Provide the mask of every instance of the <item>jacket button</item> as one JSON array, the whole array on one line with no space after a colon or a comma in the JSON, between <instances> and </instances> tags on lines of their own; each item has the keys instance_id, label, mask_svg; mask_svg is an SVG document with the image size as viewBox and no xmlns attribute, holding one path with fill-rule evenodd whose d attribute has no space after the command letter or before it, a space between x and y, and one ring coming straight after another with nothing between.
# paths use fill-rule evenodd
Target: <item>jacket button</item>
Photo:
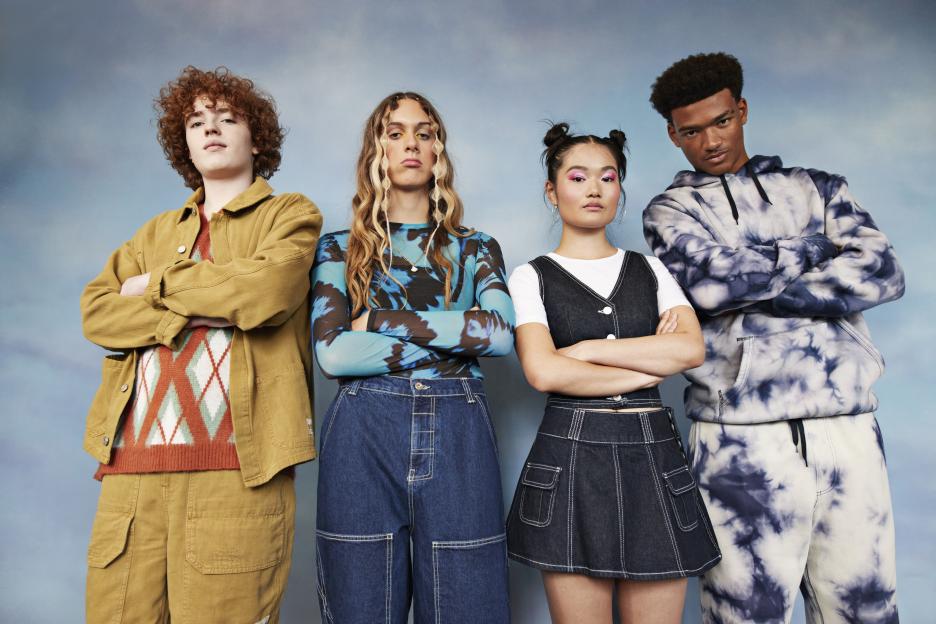
<instances>
[{"instance_id":1,"label":"jacket button","mask_svg":"<svg viewBox=\"0 0 936 624\"><path fill-rule=\"evenodd\" d=\"M124 384L120 386L120 392L125 392L127 391L129 386L126 384Z\"/></svg>"},{"instance_id":2,"label":"jacket button","mask_svg":"<svg viewBox=\"0 0 936 624\"><path fill-rule=\"evenodd\" d=\"M429 387L421 382L416 382L414 385L415 389L420 390L424 390L428 388Z\"/></svg>"},{"instance_id":3,"label":"jacket button","mask_svg":"<svg viewBox=\"0 0 936 624\"><path fill-rule=\"evenodd\" d=\"M600 310L598 311L602 314L606 315L610 315L612 313L612 309L610 306L606 306Z\"/></svg>"},{"instance_id":4,"label":"jacket button","mask_svg":"<svg viewBox=\"0 0 936 624\"><path fill-rule=\"evenodd\" d=\"M180 253L180 254L185 252L186 251L186 247L185 245L181 245L177 248L177 252Z\"/></svg>"},{"instance_id":5,"label":"jacket button","mask_svg":"<svg viewBox=\"0 0 936 624\"><path fill-rule=\"evenodd\" d=\"M613 334L608 334L606 337L606 339L616 339L616 336Z\"/></svg>"},{"instance_id":6,"label":"jacket button","mask_svg":"<svg viewBox=\"0 0 936 624\"><path fill-rule=\"evenodd\" d=\"M110 441L109 438L110 437L104 436L102 441L104 446L108 446Z\"/></svg>"}]
</instances>

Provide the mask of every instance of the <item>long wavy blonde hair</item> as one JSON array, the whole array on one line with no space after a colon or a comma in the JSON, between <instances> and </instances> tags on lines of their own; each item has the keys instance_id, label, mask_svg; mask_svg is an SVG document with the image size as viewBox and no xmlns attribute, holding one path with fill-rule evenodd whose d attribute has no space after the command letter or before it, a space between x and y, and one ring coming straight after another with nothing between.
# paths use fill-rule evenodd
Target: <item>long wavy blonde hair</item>
<instances>
[{"instance_id":1,"label":"long wavy blonde hair","mask_svg":"<svg viewBox=\"0 0 936 624\"><path fill-rule=\"evenodd\" d=\"M427 245L426 257L433 266L444 270L444 300L446 309L451 304L453 268L452 260L444 254L450 234L457 237L468 236L472 231L461 228L463 205L453 187L454 170L445 150L446 131L437 110L424 96L413 92L397 92L386 97L378 104L365 123L362 145L358 160L356 173L357 189L352 202L352 219L346 257L346 281L352 309L352 316L357 316L365 307L369 309L377 304L368 291L377 265L405 291L405 287L393 278L383 254L392 244L389 237L388 214L391 183L388 173L389 163L386 153L388 142L386 129L391 112L399 107L400 100L410 100L417 102L429 117L435 138L432 149L437 158L427 188L430 200L430 218L437 225Z\"/></svg>"}]
</instances>

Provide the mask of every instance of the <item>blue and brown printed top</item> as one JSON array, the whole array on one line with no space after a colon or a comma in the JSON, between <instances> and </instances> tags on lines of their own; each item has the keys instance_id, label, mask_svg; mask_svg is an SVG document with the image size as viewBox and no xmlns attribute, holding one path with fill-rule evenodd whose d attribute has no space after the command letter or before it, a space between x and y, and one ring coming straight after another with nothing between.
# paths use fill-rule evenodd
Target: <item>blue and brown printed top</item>
<instances>
[{"instance_id":1,"label":"blue and brown printed top","mask_svg":"<svg viewBox=\"0 0 936 624\"><path fill-rule=\"evenodd\" d=\"M347 229L321 236L312 275L312 325L315 356L322 371L329 378L364 377L388 374L417 378L483 377L477 359L481 356L504 356L513 348L514 314L506 283L502 254L495 239L477 231L463 238L450 236L445 252L453 267L451 304L447 310L444 304L444 270L432 266L424 253L433 226L429 224L390 224L393 255L390 271L396 282L376 267L370 290L377 304L370 312L367 331L351 331L350 303L345 280L345 255L349 234Z\"/></svg>"},{"instance_id":2,"label":"blue and brown printed top","mask_svg":"<svg viewBox=\"0 0 936 624\"><path fill-rule=\"evenodd\" d=\"M645 236L650 247L675 277L698 310L706 345L706 363L685 373L692 384L686 391L687 416L697 420L742 424L875 411L878 402L870 387L883 371L883 359L871 341L861 311L900 297L904 291L904 276L889 241L851 194L843 177L812 169L785 168L778 157L754 156L738 173L715 176L693 171L679 172L670 188L652 200L643 215Z\"/></svg>"}]
</instances>

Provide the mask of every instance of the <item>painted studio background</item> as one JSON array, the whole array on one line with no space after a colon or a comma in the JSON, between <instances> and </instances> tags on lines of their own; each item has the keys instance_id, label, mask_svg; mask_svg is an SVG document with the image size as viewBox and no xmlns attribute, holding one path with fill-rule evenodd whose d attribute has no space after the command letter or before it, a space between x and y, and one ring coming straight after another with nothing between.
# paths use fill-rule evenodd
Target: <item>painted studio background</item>
<instances>
[{"instance_id":1,"label":"painted studio background","mask_svg":"<svg viewBox=\"0 0 936 624\"><path fill-rule=\"evenodd\" d=\"M86 548L98 492L94 461L80 450L85 412L98 383L101 350L82 338L77 300L83 287L100 269L107 256L153 214L180 206L188 194L156 144L152 99L187 63L207 68L223 64L253 79L276 98L288 133L282 168L271 181L276 190L304 192L322 208L328 231L346 227L362 122L381 97L398 88L422 91L435 102L448 126L459 191L466 203L467 222L500 240L509 269L555 246L559 232L542 199L541 139L547 119L572 121L577 130L602 133L619 126L630 138L626 217L613 227L617 244L644 251L639 212L687 164L665 137L664 122L648 105L649 86L666 65L690 53L725 49L743 61L751 113L746 135L749 154L780 154L785 162L846 174L853 191L892 241L909 278L905 298L867 313L874 339L887 358L887 375L877 384L896 515L900 611L906 623L930 621L936 576L933 403L936 273L931 269L936 216L932 208L932 174L936 159L936 44L932 38L936 12L931 3L801 2L616 3L587 1L434 3L204 0L44 2L5 0L0 5L0 382L4 424L0 442L0 562L0 622L82 622ZM506 505L541 415L542 398L525 384L515 356L483 362L500 443ZM287 623L320 622L314 588L315 464L299 469L296 549L283 617ZM538 572L510 563L514 621L522 624L549 621ZM317 377L317 413L323 412L336 386ZM697 591L692 583L683 621L698 622ZM681 378L664 386L670 404L681 405Z\"/></svg>"}]
</instances>

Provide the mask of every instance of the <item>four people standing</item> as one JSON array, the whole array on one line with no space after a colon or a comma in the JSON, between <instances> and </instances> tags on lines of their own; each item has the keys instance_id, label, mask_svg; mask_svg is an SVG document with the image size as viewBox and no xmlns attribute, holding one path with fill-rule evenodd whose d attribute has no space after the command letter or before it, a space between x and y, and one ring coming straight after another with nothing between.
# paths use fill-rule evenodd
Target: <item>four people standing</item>
<instances>
[{"instance_id":1,"label":"four people standing","mask_svg":"<svg viewBox=\"0 0 936 624\"><path fill-rule=\"evenodd\" d=\"M501 250L493 238L465 226L440 113L420 94L399 91L381 101L365 123L350 228L318 239L322 217L301 195L274 196L266 181L278 167L281 131L271 99L229 72L188 69L161 93L160 140L170 161L196 192L182 209L157 216L115 253L81 298L86 336L116 353L105 358L102 384L89 415L84 447L101 462L102 492L89 549L88 621L225 621L276 622L289 568L295 510L292 465L313 459L309 337L321 370L341 385L320 426L317 545L318 597L326 622L405 622L412 602L415 622L509 621L506 555L542 570L553 621L610 622L613 597L625 622L677 622L681 616L686 577L703 574L703 618L708 622L788 620L796 587L802 587L811 620L896 622L893 526L872 383L884 368L859 312L902 295L903 277L889 244L836 175L782 166L778 158L746 156L740 64L727 54L690 56L664 72L653 88L652 102L695 171L682 173L643 213L646 237L657 258L614 248L604 233L620 206L626 165L624 134L574 135L558 123L545 135L546 194L564 225L559 248L516 269L507 288ZM528 382L549 395L546 412L518 484L505 533L496 440L477 358L511 352L516 310L516 346ZM665 376L686 370L688 414L694 421L688 457L656 387ZM847 522L856 513L881 520L864 526Z\"/></svg>"}]
</instances>

